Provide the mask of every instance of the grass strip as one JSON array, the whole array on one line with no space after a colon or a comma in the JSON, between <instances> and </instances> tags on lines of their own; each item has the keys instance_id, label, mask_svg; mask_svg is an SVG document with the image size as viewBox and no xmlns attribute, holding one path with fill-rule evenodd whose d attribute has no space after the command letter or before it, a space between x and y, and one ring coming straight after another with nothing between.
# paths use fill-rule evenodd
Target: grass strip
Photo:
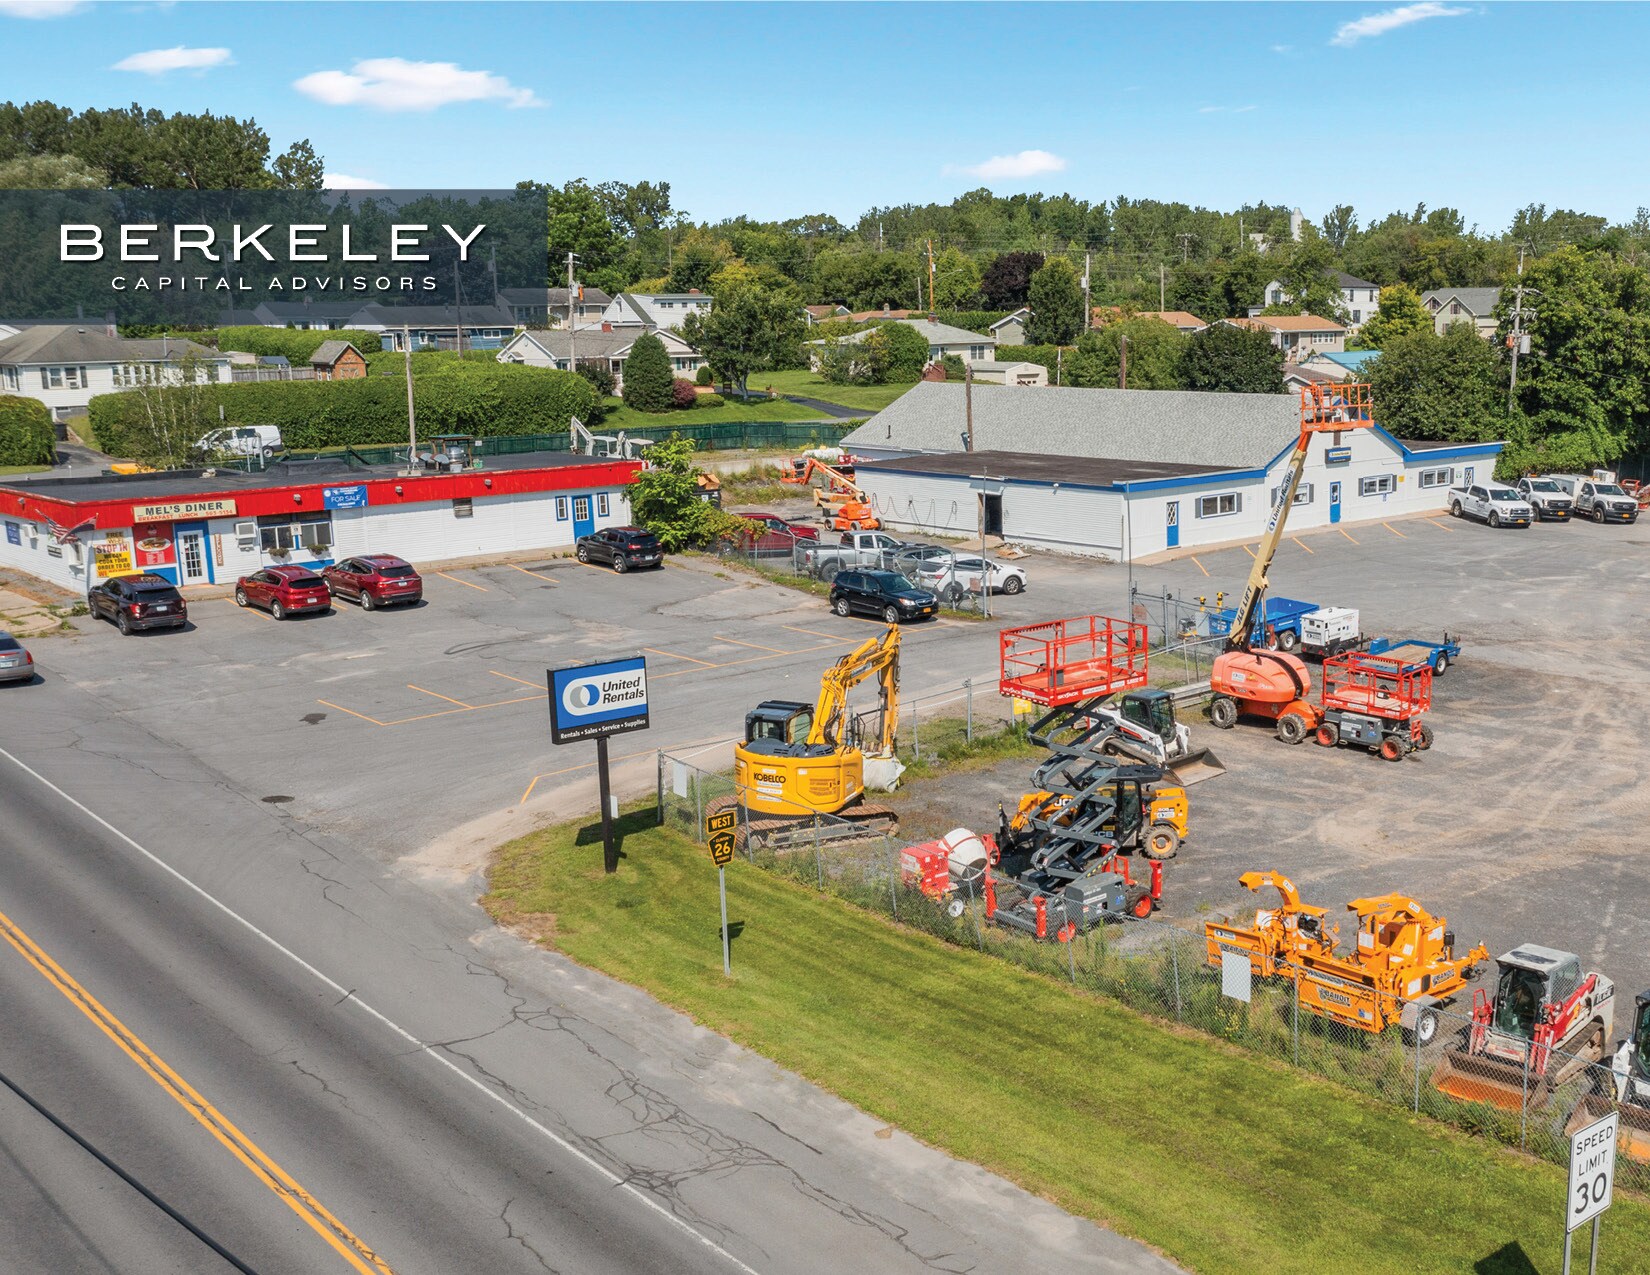
<instances>
[{"instance_id":1,"label":"grass strip","mask_svg":"<svg viewBox=\"0 0 1650 1275\"><path fill-rule=\"evenodd\" d=\"M703 851L676 832L653 826L652 804L622 817L623 860L616 876L603 876L596 824L555 825L501 847L482 903L500 923L515 925L580 962L631 984L918 1138L993 1170L1069 1210L1151 1243L1193 1270L1212 1272L1392 1271L1518 1275L1559 1270L1565 1173L1190 1032L1175 1029L1016 966L953 947L739 861L728 869L734 977L721 974L715 873ZM1650 1246L1650 1207L1619 1192L1605 1222L1600 1271L1641 1271Z\"/></svg>"}]
</instances>

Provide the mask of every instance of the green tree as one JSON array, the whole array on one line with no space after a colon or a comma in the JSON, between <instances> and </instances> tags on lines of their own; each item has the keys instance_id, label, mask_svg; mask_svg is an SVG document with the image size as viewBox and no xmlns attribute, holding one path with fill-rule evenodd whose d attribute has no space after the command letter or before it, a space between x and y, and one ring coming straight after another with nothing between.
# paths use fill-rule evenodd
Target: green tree
<instances>
[{"instance_id":1,"label":"green tree","mask_svg":"<svg viewBox=\"0 0 1650 1275\"><path fill-rule=\"evenodd\" d=\"M1087 327L1083 293L1078 273L1072 263L1063 257L1056 257L1049 260L1033 274L1029 287L1029 303L1032 313L1026 334L1027 342L1033 344L1071 344Z\"/></svg>"},{"instance_id":2,"label":"green tree","mask_svg":"<svg viewBox=\"0 0 1650 1275\"><path fill-rule=\"evenodd\" d=\"M1012 251L998 254L981 275L981 291L986 305L992 309L1014 310L1027 304L1031 279L1044 263L1044 255L1038 252Z\"/></svg>"},{"instance_id":3,"label":"green tree","mask_svg":"<svg viewBox=\"0 0 1650 1275\"><path fill-rule=\"evenodd\" d=\"M567 255L570 251L578 256L577 277L588 284L610 291L621 291L628 283L620 268L624 245L601 200L584 180L571 180L560 188L549 188L546 192L548 208L548 242L551 272L557 279L564 279Z\"/></svg>"},{"instance_id":4,"label":"green tree","mask_svg":"<svg viewBox=\"0 0 1650 1275\"><path fill-rule=\"evenodd\" d=\"M106 174L73 155L24 155L0 163L0 189L27 190L103 189L108 183Z\"/></svg>"},{"instance_id":5,"label":"green tree","mask_svg":"<svg viewBox=\"0 0 1650 1275\"><path fill-rule=\"evenodd\" d=\"M192 349L173 363L154 366L154 378L124 393L136 404L126 439L131 459L160 470L186 467L196 456L196 443L218 423L207 363Z\"/></svg>"},{"instance_id":6,"label":"green tree","mask_svg":"<svg viewBox=\"0 0 1650 1275\"><path fill-rule=\"evenodd\" d=\"M667 552L710 544L723 537L741 535L752 525L700 499L698 481L703 471L693 463L693 441L674 436L647 449L648 468L637 475L629 490L630 511L635 522L657 535Z\"/></svg>"},{"instance_id":7,"label":"green tree","mask_svg":"<svg viewBox=\"0 0 1650 1275\"><path fill-rule=\"evenodd\" d=\"M1126 382L1121 387L1132 389L1177 389L1182 387L1182 366L1187 340L1175 327L1156 318L1132 317L1109 323L1103 328L1084 333L1078 341L1076 353L1066 361L1067 383L1074 386L1118 387L1125 343L1127 350Z\"/></svg>"},{"instance_id":8,"label":"green tree","mask_svg":"<svg viewBox=\"0 0 1650 1275\"><path fill-rule=\"evenodd\" d=\"M872 352L872 360L877 370L876 383L900 383L917 381L930 360L930 348L926 337L911 324L898 321L880 323L863 342L864 346Z\"/></svg>"},{"instance_id":9,"label":"green tree","mask_svg":"<svg viewBox=\"0 0 1650 1275\"><path fill-rule=\"evenodd\" d=\"M935 262L934 295L930 302L935 309L959 310L971 308L978 300L981 283L980 270L972 259L954 247L948 247L936 255Z\"/></svg>"},{"instance_id":10,"label":"green tree","mask_svg":"<svg viewBox=\"0 0 1650 1275\"><path fill-rule=\"evenodd\" d=\"M636 410L651 413L669 412L673 406L673 374L669 356L662 341L654 334L644 334L635 341L623 367L623 402Z\"/></svg>"},{"instance_id":11,"label":"green tree","mask_svg":"<svg viewBox=\"0 0 1650 1275\"><path fill-rule=\"evenodd\" d=\"M799 295L790 287L761 283L748 268L722 270L713 278L714 308L707 314L691 314L682 327L685 339L702 353L719 374L745 395L750 374L773 369L788 359L802 336Z\"/></svg>"},{"instance_id":12,"label":"green tree","mask_svg":"<svg viewBox=\"0 0 1650 1275\"><path fill-rule=\"evenodd\" d=\"M1393 338L1368 366L1375 421L1398 438L1474 442L1504 438L1507 428L1503 371L1494 348L1469 326L1457 325L1440 337L1430 329Z\"/></svg>"},{"instance_id":13,"label":"green tree","mask_svg":"<svg viewBox=\"0 0 1650 1275\"><path fill-rule=\"evenodd\" d=\"M1288 252L1277 275L1285 296L1285 303L1266 306L1265 313L1295 315L1305 313L1344 322L1346 317L1340 286L1333 276L1334 254L1327 241L1309 229L1303 239Z\"/></svg>"},{"instance_id":14,"label":"green tree","mask_svg":"<svg viewBox=\"0 0 1650 1275\"><path fill-rule=\"evenodd\" d=\"M1284 357L1282 351L1273 347L1270 336L1264 332L1215 323L1189 338L1182 363L1182 375L1185 389L1250 393L1281 393L1285 391L1283 376Z\"/></svg>"},{"instance_id":15,"label":"green tree","mask_svg":"<svg viewBox=\"0 0 1650 1275\"><path fill-rule=\"evenodd\" d=\"M1402 282L1381 289L1379 310L1368 320L1354 337L1352 348L1382 349L1395 338L1434 330L1434 318L1414 289Z\"/></svg>"}]
</instances>

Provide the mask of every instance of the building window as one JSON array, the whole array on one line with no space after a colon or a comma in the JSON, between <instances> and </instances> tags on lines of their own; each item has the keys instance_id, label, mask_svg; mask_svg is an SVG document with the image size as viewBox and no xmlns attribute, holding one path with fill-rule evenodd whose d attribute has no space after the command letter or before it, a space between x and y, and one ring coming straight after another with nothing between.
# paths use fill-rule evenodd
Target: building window
<instances>
[{"instance_id":1,"label":"building window","mask_svg":"<svg viewBox=\"0 0 1650 1275\"><path fill-rule=\"evenodd\" d=\"M1314 495L1314 484L1302 482L1297 487L1292 505L1293 507L1306 506L1313 503ZM1272 507L1276 505L1282 490L1281 484L1271 489L1269 500Z\"/></svg>"},{"instance_id":2,"label":"building window","mask_svg":"<svg viewBox=\"0 0 1650 1275\"><path fill-rule=\"evenodd\" d=\"M1360 479L1360 496L1367 497L1391 494L1395 489L1395 480L1392 474L1383 474L1374 476L1368 476Z\"/></svg>"},{"instance_id":3,"label":"building window","mask_svg":"<svg viewBox=\"0 0 1650 1275\"><path fill-rule=\"evenodd\" d=\"M1450 311L1452 315L1460 315L1462 307L1458 302L1452 302L1451 304Z\"/></svg>"},{"instance_id":4,"label":"building window","mask_svg":"<svg viewBox=\"0 0 1650 1275\"><path fill-rule=\"evenodd\" d=\"M987 354L987 349L983 346L970 346L970 359L974 361L981 361L985 359Z\"/></svg>"},{"instance_id":5,"label":"building window","mask_svg":"<svg viewBox=\"0 0 1650 1275\"><path fill-rule=\"evenodd\" d=\"M1453 475L1453 468L1436 468L1420 471L1418 478L1419 487L1423 489L1451 486Z\"/></svg>"},{"instance_id":6,"label":"building window","mask_svg":"<svg viewBox=\"0 0 1650 1275\"><path fill-rule=\"evenodd\" d=\"M597 516L601 518L605 518L609 516L609 495L605 493L599 493L597 496Z\"/></svg>"},{"instance_id":7,"label":"building window","mask_svg":"<svg viewBox=\"0 0 1650 1275\"><path fill-rule=\"evenodd\" d=\"M267 553L276 554L291 553L301 548L317 555L323 554L333 544L332 517L330 510L258 517L258 525L262 548Z\"/></svg>"},{"instance_id":8,"label":"building window","mask_svg":"<svg viewBox=\"0 0 1650 1275\"><path fill-rule=\"evenodd\" d=\"M473 498L453 498L452 503L453 514L457 518L467 518L473 516Z\"/></svg>"},{"instance_id":9,"label":"building window","mask_svg":"<svg viewBox=\"0 0 1650 1275\"><path fill-rule=\"evenodd\" d=\"M19 389L19 381L18 372L15 367L7 367L0 370L0 374L3 374L4 383L7 389L14 392Z\"/></svg>"},{"instance_id":10,"label":"building window","mask_svg":"<svg viewBox=\"0 0 1650 1275\"><path fill-rule=\"evenodd\" d=\"M1355 324L1362 323L1362 318L1361 311L1356 309L1351 312L1351 321Z\"/></svg>"},{"instance_id":11,"label":"building window","mask_svg":"<svg viewBox=\"0 0 1650 1275\"><path fill-rule=\"evenodd\" d=\"M42 389L61 389L63 382L61 367L43 367L40 369L41 375Z\"/></svg>"},{"instance_id":12,"label":"building window","mask_svg":"<svg viewBox=\"0 0 1650 1275\"><path fill-rule=\"evenodd\" d=\"M555 498L555 517L557 521L568 521L569 513L568 498L564 496Z\"/></svg>"},{"instance_id":13,"label":"building window","mask_svg":"<svg viewBox=\"0 0 1650 1275\"><path fill-rule=\"evenodd\" d=\"M1197 517L1208 518L1232 515L1241 511L1242 505L1241 493L1229 492L1199 497L1197 501Z\"/></svg>"}]
</instances>

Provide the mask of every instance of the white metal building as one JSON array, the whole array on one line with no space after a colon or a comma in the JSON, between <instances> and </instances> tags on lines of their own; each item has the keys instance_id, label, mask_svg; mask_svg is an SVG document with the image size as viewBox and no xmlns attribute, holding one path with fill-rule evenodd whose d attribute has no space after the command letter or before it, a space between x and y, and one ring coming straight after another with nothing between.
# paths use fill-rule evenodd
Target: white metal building
<instances>
[{"instance_id":1,"label":"white metal building","mask_svg":"<svg viewBox=\"0 0 1650 1275\"><path fill-rule=\"evenodd\" d=\"M1028 395L977 385L973 400L976 451L966 451L963 385L925 381L841 441L844 448L861 458L856 477L881 521L893 530L974 535L983 494L986 530L1011 542L1118 560L1182 548L1259 538L1299 435L1300 407L1297 396L1055 388ZM1359 523L1445 508L1447 487L1492 476L1502 443L1449 444L1398 440L1377 425L1315 436L1290 520L1293 528Z\"/></svg>"}]
</instances>

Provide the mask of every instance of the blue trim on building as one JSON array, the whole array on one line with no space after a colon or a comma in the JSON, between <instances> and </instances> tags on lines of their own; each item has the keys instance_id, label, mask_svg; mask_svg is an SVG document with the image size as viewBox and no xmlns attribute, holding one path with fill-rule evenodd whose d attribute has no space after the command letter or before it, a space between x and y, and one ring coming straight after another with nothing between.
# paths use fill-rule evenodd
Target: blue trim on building
<instances>
[{"instance_id":1,"label":"blue trim on building","mask_svg":"<svg viewBox=\"0 0 1650 1275\"><path fill-rule=\"evenodd\" d=\"M1177 488L1217 485L1265 477L1265 469L1247 469L1243 470L1229 470L1205 474L1184 475L1169 478L1115 482L1110 489L1130 493Z\"/></svg>"}]
</instances>

